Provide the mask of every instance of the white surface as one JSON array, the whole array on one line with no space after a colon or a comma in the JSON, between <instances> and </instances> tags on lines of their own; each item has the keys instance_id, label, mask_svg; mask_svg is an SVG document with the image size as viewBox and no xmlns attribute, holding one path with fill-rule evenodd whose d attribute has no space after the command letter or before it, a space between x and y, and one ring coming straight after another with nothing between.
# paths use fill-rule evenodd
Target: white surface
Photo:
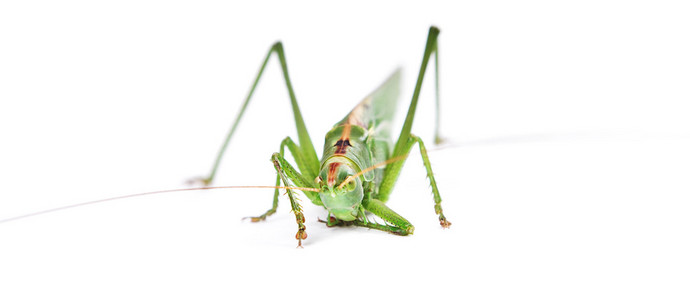
<instances>
[{"instance_id":1,"label":"white surface","mask_svg":"<svg viewBox=\"0 0 690 300\"><path fill-rule=\"evenodd\" d=\"M396 295L474 299L687 299L689 278L690 149L688 8L680 2L588 1L557 5L547 1L416 4L353 2L332 6L315 2L303 6L271 3L235 4L137 1L102 4L75 1L59 3L21 2L0 4L0 170L0 219L44 209L125 194L181 187L187 178L205 174L268 48L277 39L284 41L289 67L301 107L319 153L326 130L400 64L406 71L403 103L408 103L430 23L442 28L440 39L443 131L455 147L430 153L452 229L440 229L416 149L404 170L390 205L417 226L413 237L400 237L359 228L330 229L317 222L326 212L305 201L308 235L304 249L296 250L294 218L283 200L277 214L261 225L241 221L241 217L258 214L270 207L271 190L189 192L134 198L0 224L0 299L234 299L240 296L330 298ZM266 185L274 183L274 171L268 159L283 137L295 134L284 86L275 60L271 64L215 182L224 185ZM425 84L414 131L430 141L433 118L431 84Z\"/></svg>"}]
</instances>

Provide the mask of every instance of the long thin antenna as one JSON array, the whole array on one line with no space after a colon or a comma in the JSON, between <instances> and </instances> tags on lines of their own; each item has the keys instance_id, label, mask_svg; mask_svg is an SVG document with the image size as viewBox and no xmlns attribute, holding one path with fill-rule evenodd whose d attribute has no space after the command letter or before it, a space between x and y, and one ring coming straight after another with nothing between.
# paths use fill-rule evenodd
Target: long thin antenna
<instances>
[{"instance_id":1,"label":"long thin antenna","mask_svg":"<svg viewBox=\"0 0 690 300\"><path fill-rule=\"evenodd\" d=\"M202 190L221 189L245 189L254 188L296 190L315 192L320 192L320 190L316 188L281 186L213 186L211 187L183 188L139 193L120 196L90 201L73 204L54 208L40 211L0 220L0 224L41 215L78 207L92 205L127 198L167 193ZM401 155L376 164L361 171L356 174L345 179L337 188L341 188L351 181L366 173L389 164L406 158L409 155ZM427 150L430 152L437 150L442 150L449 147L440 147L442 148Z\"/></svg>"},{"instance_id":2,"label":"long thin antenna","mask_svg":"<svg viewBox=\"0 0 690 300\"><path fill-rule=\"evenodd\" d=\"M148 195L168 193L188 191L220 189L232 189L255 188L278 189L284 189L288 190L291 189L305 191L318 192L321 190L314 188L282 186L214 186L212 187L208 187L186 188L156 191L139 193L120 196L85 202L78 203L54 208L27 214L0 220L0 224L36 216L69 209L84 206L97 204L121 199Z\"/></svg>"},{"instance_id":3,"label":"long thin antenna","mask_svg":"<svg viewBox=\"0 0 690 300\"><path fill-rule=\"evenodd\" d=\"M348 176L337 188L341 189L347 184L358 177L366 173L394 162L405 159L408 155L406 153L405 155L401 155L373 165L363 170L352 176Z\"/></svg>"}]
</instances>

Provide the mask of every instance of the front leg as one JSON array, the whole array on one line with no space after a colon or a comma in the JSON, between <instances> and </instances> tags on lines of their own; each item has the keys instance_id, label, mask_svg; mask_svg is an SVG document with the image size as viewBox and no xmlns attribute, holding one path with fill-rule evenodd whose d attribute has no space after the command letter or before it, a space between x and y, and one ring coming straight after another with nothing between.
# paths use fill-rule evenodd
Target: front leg
<instances>
[{"instance_id":1,"label":"front leg","mask_svg":"<svg viewBox=\"0 0 690 300\"><path fill-rule=\"evenodd\" d=\"M290 181L291 181L303 187L312 187L307 182L302 175L297 172L283 157L280 153L274 153L271 159L278 174L278 175L283 182L285 186L290 186ZM307 239L306 226L304 225L305 219L302 210L302 208L291 189L286 191L290 201L292 210L295 215L298 226L298 231L295 237L298 241L298 247L302 247L302 240Z\"/></svg>"},{"instance_id":2,"label":"front leg","mask_svg":"<svg viewBox=\"0 0 690 300\"><path fill-rule=\"evenodd\" d=\"M381 225L373 223L361 224L363 225L355 224L354 225L372 228L390 232L399 235L404 235L413 234L415 228L410 222L388 207L384 203L379 200L366 197L363 200L362 204L364 208L382 219L393 226Z\"/></svg>"},{"instance_id":3,"label":"front leg","mask_svg":"<svg viewBox=\"0 0 690 300\"><path fill-rule=\"evenodd\" d=\"M329 220L325 221L319 219L320 222L325 223L327 227L341 227L354 226L365 227L370 229L374 229L391 233L396 235L405 236L412 234L412 232L397 226L383 224L379 224L367 221L358 220L350 221L344 221L336 219L335 217L329 216ZM412 225L412 231L415 229Z\"/></svg>"}]
</instances>

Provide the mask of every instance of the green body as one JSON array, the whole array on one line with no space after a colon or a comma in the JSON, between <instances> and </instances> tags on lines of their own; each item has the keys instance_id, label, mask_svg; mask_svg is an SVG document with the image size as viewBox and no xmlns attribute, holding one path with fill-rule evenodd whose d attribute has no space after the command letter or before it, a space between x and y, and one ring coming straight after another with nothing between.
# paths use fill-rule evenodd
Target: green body
<instances>
[{"instance_id":1,"label":"green body","mask_svg":"<svg viewBox=\"0 0 690 300\"><path fill-rule=\"evenodd\" d=\"M264 61L245 101L220 150L210 175L203 180L206 185L212 182L223 154L247 106L270 57L275 52L278 56L289 93L298 134L299 146L289 136L282 141L279 152L273 154L271 159L278 173L276 184L295 185L301 187L318 189L319 192L304 191L314 204L323 206L329 211L328 226L344 226L353 225L377 229L401 235L413 234L414 228L410 222L396 213L385 204L388 199L408 154L414 144L418 144L434 195L435 211L443 228L450 226L441 209L441 199L422 140L410 133L424 76L431 54L435 52L437 125L436 142L441 141L438 137L438 64L437 39L439 32L437 28L431 26L415 89L402 130L396 142L391 139L391 124L398 100L400 77L400 71L396 71L375 91L363 100L327 133L322 157L319 161L301 115L289 77L282 43L274 44ZM286 190L298 225L296 237L300 242L307 237L304 214L291 189ZM254 221L263 220L277 210L279 190L275 191L272 208L262 215L250 218ZM297 170L284 159L286 147L293 156L297 165ZM372 223L367 217L367 211L384 220L385 224ZM374 168L384 163L386 168Z\"/></svg>"},{"instance_id":2,"label":"green body","mask_svg":"<svg viewBox=\"0 0 690 300\"><path fill-rule=\"evenodd\" d=\"M337 186L351 176L389 159L393 148L393 144L390 135L393 113L396 109L399 91L400 71L398 70L378 89L362 101L327 133L320 168L320 174L317 178L318 187L324 190L314 202L321 202L336 219L344 221L353 221L357 219L366 219L361 208L364 192L376 195L383 178L383 169L377 169L364 173L349 185L351 190L345 189L339 192Z\"/></svg>"}]
</instances>

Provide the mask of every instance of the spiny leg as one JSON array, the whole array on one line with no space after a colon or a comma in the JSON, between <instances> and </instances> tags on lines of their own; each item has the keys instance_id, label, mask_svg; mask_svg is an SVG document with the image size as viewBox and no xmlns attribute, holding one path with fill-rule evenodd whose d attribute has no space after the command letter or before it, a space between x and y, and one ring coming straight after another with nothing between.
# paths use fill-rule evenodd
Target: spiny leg
<instances>
[{"instance_id":1,"label":"spiny leg","mask_svg":"<svg viewBox=\"0 0 690 300\"><path fill-rule=\"evenodd\" d=\"M356 224L354 225L378 229L400 235L414 234L414 226L407 220L385 205L382 201L376 199L364 198L362 204L366 210L371 212L382 219L386 222L392 225L392 226L369 223L360 225Z\"/></svg>"},{"instance_id":2,"label":"spiny leg","mask_svg":"<svg viewBox=\"0 0 690 300\"><path fill-rule=\"evenodd\" d=\"M430 27L429 33L417 81L413 95L404 124L399 137L396 143L391 157L404 157L408 155L415 142L419 142L425 167L431 184L435 202L435 210L439 217L440 223L446 229L450 224L443 214L440 204L441 200L426 152L421 139L411 134L411 130L422 85L429 60L432 54L435 54L436 80L436 97L437 119L439 106L438 91L438 49L437 40L440 30L435 27ZM388 199L392 191L406 159L402 159L391 163L386 166L381 184L376 198L385 203ZM438 120L436 126L436 136L435 140L440 141L438 133Z\"/></svg>"},{"instance_id":3,"label":"spiny leg","mask_svg":"<svg viewBox=\"0 0 690 300\"><path fill-rule=\"evenodd\" d=\"M439 217L440 225L444 228L448 228L452 224L446 219L441 206L441 198L431 166L428 156L427 151L421 138L414 135L411 135L403 149L406 152L401 156L407 156L415 143L419 143L420 152L430 183L435 204L435 212ZM389 197L394 184L398 177L407 158L390 164L389 164L386 169L381 187L377 196L382 201L386 201ZM395 165L391 167L394 163Z\"/></svg>"},{"instance_id":4,"label":"spiny leg","mask_svg":"<svg viewBox=\"0 0 690 300\"><path fill-rule=\"evenodd\" d=\"M412 141L411 144L418 143L420 151L421 156L425 167L432 191L434 197L435 207L434 205L435 212L439 217L440 225L444 228L449 228L451 224L446 218L443 213L443 210L441 206L441 201L442 201L431 166L430 161L428 157L427 151L421 138L413 134L411 137Z\"/></svg>"},{"instance_id":5,"label":"spiny leg","mask_svg":"<svg viewBox=\"0 0 690 300\"><path fill-rule=\"evenodd\" d=\"M302 187L312 187L312 184L307 180L288 163L280 153L274 153L271 159L278 174L278 175L283 182L285 186L290 186L290 181ZM305 219L301 206L299 203L292 190L287 190L287 192L291 205L292 210L295 215L298 226L298 231L295 236L298 241L298 247L302 247L302 240L307 239L306 226L304 225ZM306 193L312 193L304 191Z\"/></svg>"},{"instance_id":6,"label":"spiny leg","mask_svg":"<svg viewBox=\"0 0 690 300\"><path fill-rule=\"evenodd\" d=\"M270 58L273 53L277 55L280 63L283 75L289 95L298 134L298 139L300 143L299 150L293 151L301 154L294 157L299 168L306 176L315 178L317 174L319 166L319 162L312 142L308 133L298 105L288 72L284 51L282 43L276 42L270 49L263 62L247 96L228 133L219 151L215 160L211 171L208 177L203 178L193 181L199 181L205 185L210 185L215 176L221 160L230 141L249 103Z\"/></svg>"},{"instance_id":7,"label":"spiny leg","mask_svg":"<svg viewBox=\"0 0 690 300\"><path fill-rule=\"evenodd\" d=\"M374 222L365 222L360 220L350 221L346 221L338 220L333 217L329 217L329 221L318 220L324 223L329 227L337 227L356 226L368 228L383 231L402 236L410 235L411 233L404 229L399 227L390 225L373 223Z\"/></svg>"},{"instance_id":8,"label":"spiny leg","mask_svg":"<svg viewBox=\"0 0 690 300\"><path fill-rule=\"evenodd\" d=\"M362 206L368 211L372 213L391 225L368 222L364 213L362 214L364 222L361 224L354 224L352 225L385 231L393 234L405 236L414 232L414 227L411 223L388 207L382 202L374 198L373 188L373 184L368 184L365 188L365 194L363 198Z\"/></svg>"}]
</instances>

